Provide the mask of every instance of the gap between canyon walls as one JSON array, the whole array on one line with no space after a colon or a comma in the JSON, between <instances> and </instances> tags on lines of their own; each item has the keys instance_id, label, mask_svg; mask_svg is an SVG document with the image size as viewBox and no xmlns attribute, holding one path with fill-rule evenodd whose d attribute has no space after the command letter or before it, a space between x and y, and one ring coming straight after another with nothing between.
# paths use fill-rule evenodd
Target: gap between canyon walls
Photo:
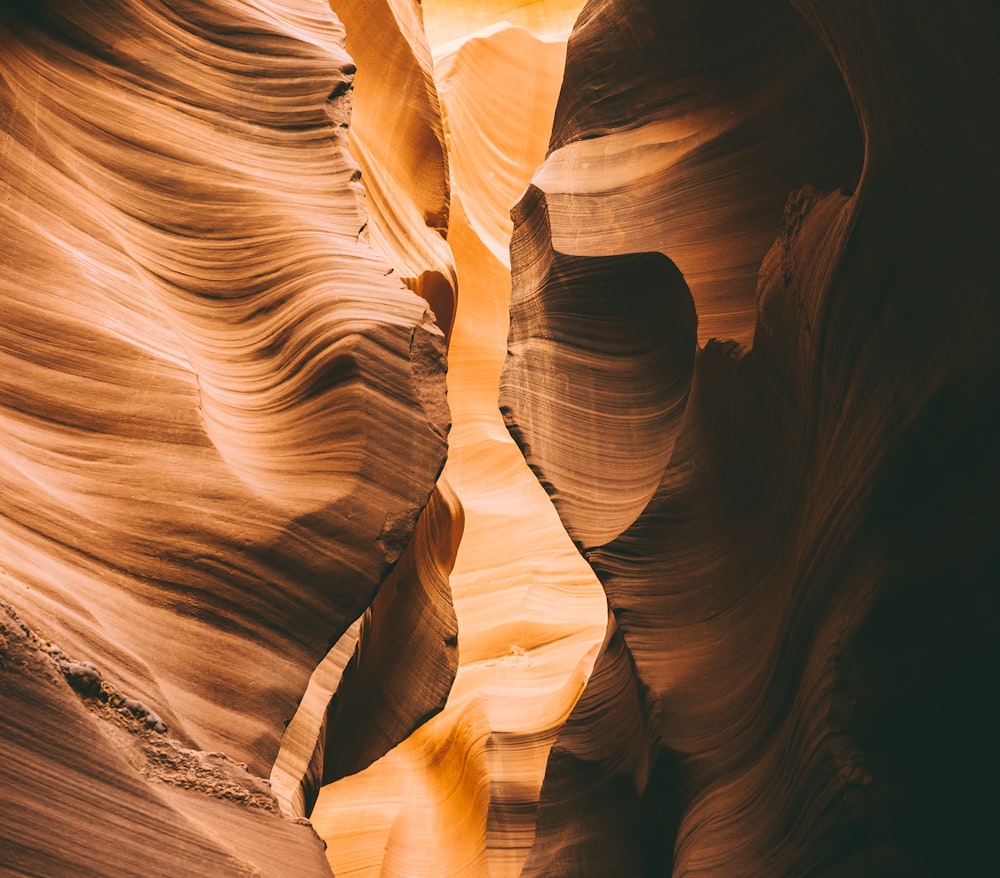
<instances>
[{"instance_id":1,"label":"gap between canyon walls","mask_svg":"<svg viewBox=\"0 0 1000 878\"><path fill-rule=\"evenodd\" d=\"M0 16L0 877L261 876L568 878L1000 875L992 829L997 773L990 698L1000 679L995 429L1000 420L1000 300L995 257L999 219L1000 11L995 2L771 0L150 0L6 2Z\"/></svg>"},{"instance_id":2,"label":"gap between canyon walls","mask_svg":"<svg viewBox=\"0 0 1000 878\"><path fill-rule=\"evenodd\" d=\"M517 877L533 841L536 807L550 747L584 687L607 626L607 606L601 586L568 537L552 505L505 428L497 402L501 369L506 355L510 291L510 211L545 155L562 76L566 37L581 3L542 5L527 11L500 2L476 14L455 3L424 3L427 26L444 44L435 47L433 71L441 102L451 179L448 238L457 268L458 298L450 333L448 388L453 420L444 479L452 485L465 511L465 528L450 581L459 628L459 670L445 710L369 768L322 788L311 819L328 846L329 862L338 876ZM366 36L371 25L355 6L333 3L347 26L347 48L358 61L352 143L364 143L358 163L387 179L381 152L390 146L365 132L366 121L386 112L384 107L366 106L365 65L359 55L372 50ZM395 193L384 184L368 189L373 244L394 237L383 230L394 225L415 178L398 174ZM421 55L422 32L414 33L407 3L390 3L397 26ZM371 75L386 78L398 61L385 60ZM410 87L382 83L371 88L412 94ZM360 53L352 41L352 22L362 29ZM531 28L512 27L504 18Z\"/></svg>"}]
</instances>

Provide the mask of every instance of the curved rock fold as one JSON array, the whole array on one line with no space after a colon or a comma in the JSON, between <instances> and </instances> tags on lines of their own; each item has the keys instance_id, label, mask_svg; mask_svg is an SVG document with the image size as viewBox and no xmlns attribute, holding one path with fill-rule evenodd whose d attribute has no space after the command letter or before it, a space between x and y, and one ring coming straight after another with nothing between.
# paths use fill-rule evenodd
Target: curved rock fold
<instances>
[{"instance_id":1,"label":"curved rock fold","mask_svg":"<svg viewBox=\"0 0 1000 878\"><path fill-rule=\"evenodd\" d=\"M699 325L736 341L709 341L698 353L670 459L630 527L583 550L604 585L622 642L606 640L597 669L551 753L527 875L939 875L959 870L989 872L996 855L983 845L983 786L974 778L991 761L976 686L998 678L993 634L1000 615L983 587L995 565L980 536L998 528L984 501L999 472L974 438L995 409L997 346L986 327L996 320L996 272L983 259L997 225L986 202L999 188L981 121L996 112L997 12L983 3L951 15L916 3L905 11L883 4L822 9L798 3L805 21L823 41L852 98L864 139L864 165L836 90L815 91L821 79L783 69L784 96L811 91L825 120L783 144L795 153L770 168L750 159L765 139L753 140L754 113L766 119L795 105L776 100L770 66L780 56L784 65L810 47L817 77L829 64L816 56L817 38L800 41L792 53L758 57L759 45L777 45L804 26L787 9L736 10L736 4L673 4L657 13L642 4L590 3L579 21L570 45L551 152L533 185L543 194L551 234L522 254L515 247L515 314L519 288L525 304L507 369L522 375L501 397L513 433L531 459L571 533L594 519L575 500L588 458L567 450L584 442L600 444L591 427L610 410L599 397L565 417L558 393L532 394L552 378L553 362L568 363L589 338L585 325L574 335L568 316L561 360L548 352L548 313L562 307L559 288L534 301L539 264L549 251L594 255L623 247L641 249L657 218L676 210L702 223L699 243L720 256L730 233L749 255L767 239L763 214L749 223L744 206L779 196L786 202L778 236L761 260L753 322L723 323L697 260L688 260L683 235L660 246L684 271L699 313ZM750 103L734 107L735 128L706 140L712 117L742 93ZM640 752L621 766L610 756L629 716ZM641 697L622 706L626 682L607 692L609 667L622 667ZM539 194L529 191L518 234L530 241ZM618 303L613 280L594 288L611 310ZM928 216L980 217L964 231ZM728 270L717 279L735 294L746 275ZM630 205L628 182L657 169ZM927 680L953 692L943 713ZM587 359L566 377L571 388L576 374L586 386ZM857 186L826 192L838 175ZM821 149L810 146L823 124L829 127ZM756 16L750 29L737 28L743 14ZM942 791L961 815L942 808ZM960 556L961 574L944 571ZM664 69L686 71L680 78L660 75Z\"/></svg>"},{"instance_id":2,"label":"curved rock fold","mask_svg":"<svg viewBox=\"0 0 1000 878\"><path fill-rule=\"evenodd\" d=\"M445 398L445 343L425 302L406 289L391 265L358 234L367 216L347 138L354 63L344 50L344 29L327 7L312 2L135 4L108 1L94 9L51 3L8 7L0 17L2 126L0 216L3 238L0 419L4 436L1 499L2 593L41 640L99 669L104 678L157 714L178 748L222 753L266 777L310 674L328 649L368 605L401 556L442 468L450 419ZM94 796L132 796L124 811L156 828L179 819L221 821L230 845L257 818L206 817L200 804L160 806L160 794L126 778L129 767L94 743ZM64 821L81 849L51 873L103 874L97 860L107 839L91 830L99 814L89 793ZM198 857L171 848L152 860L164 874L183 874ZM39 787L26 777L46 759L18 750L15 774L28 797ZM426 659L446 691L449 646ZM423 700L413 711L397 704L398 721L411 727L431 709ZM229 874L243 867L207 860L204 874ZM68 700L42 687L39 710ZM3 820L4 848L23 823ZM280 875L286 863L271 861L264 871Z\"/></svg>"},{"instance_id":3,"label":"curved rock fold","mask_svg":"<svg viewBox=\"0 0 1000 878\"><path fill-rule=\"evenodd\" d=\"M914 876L998 874L992 695L1000 680L995 429L1000 420L1000 278L993 256L1000 236L1000 12L994 2L738 0L205 0L43 0L0 8L0 875L13 878L130 875L562 878L641 876Z\"/></svg>"}]
</instances>

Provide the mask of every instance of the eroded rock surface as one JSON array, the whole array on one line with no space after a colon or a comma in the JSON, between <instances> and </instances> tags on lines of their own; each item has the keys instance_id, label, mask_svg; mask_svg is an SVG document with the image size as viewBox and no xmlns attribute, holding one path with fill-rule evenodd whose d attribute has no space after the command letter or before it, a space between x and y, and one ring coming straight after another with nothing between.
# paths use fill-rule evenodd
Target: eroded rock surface
<instances>
[{"instance_id":1,"label":"eroded rock surface","mask_svg":"<svg viewBox=\"0 0 1000 878\"><path fill-rule=\"evenodd\" d=\"M338 876L517 876L534 837L535 810L548 750L582 689L604 630L607 609L599 584L573 547L551 505L506 431L496 401L507 336L509 207L544 156L562 69L563 43L542 41L524 29L496 26L441 48L435 67L451 158L452 192L448 239L456 258L461 293L449 349L449 400L454 416L445 476L465 508L465 528L451 577L458 627L458 672L445 709L368 769L326 786L321 792L312 819L327 843L330 862Z\"/></svg>"},{"instance_id":2,"label":"eroded rock surface","mask_svg":"<svg viewBox=\"0 0 1000 878\"><path fill-rule=\"evenodd\" d=\"M307 824L282 819L266 782L222 753L188 750L166 730L154 729L122 707L122 696L107 687L83 698L67 684L52 645L38 637L10 607L0 605L0 703L4 728L0 740L0 777L4 792L0 805L0 838L4 842L0 875L102 876L138 874L168 877L193 871L205 876L287 875L329 875L321 841Z\"/></svg>"},{"instance_id":3,"label":"eroded rock surface","mask_svg":"<svg viewBox=\"0 0 1000 878\"><path fill-rule=\"evenodd\" d=\"M351 153L358 161L367 198L369 221L361 236L370 239L374 248L389 260L406 284L429 302L441 329L448 335L453 324L457 293L454 259L445 239L450 209L450 181L449 162L430 50L424 35L420 4L415 0L338 0L331 4L346 27L347 48L359 67L353 83L354 105L351 133Z\"/></svg>"},{"instance_id":4,"label":"eroded rock surface","mask_svg":"<svg viewBox=\"0 0 1000 878\"><path fill-rule=\"evenodd\" d=\"M723 0L660 3L655 0L606 0L587 4L570 37L565 79L555 117L548 159L532 181L545 196L554 250L570 255L593 256L659 251L670 257L684 274L698 307L700 341L722 336L749 344L755 327L754 292L760 263L781 227L782 207L790 191L810 183L825 188L855 184L863 147L846 89L822 42L785 0L739 5Z\"/></svg>"},{"instance_id":5,"label":"eroded rock surface","mask_svg":"<svg viewBox=\"0 0 1000 878\"><path fill-rule=\"evenodd\" d=\"M997 538L1000 274L996 271L1000 28L995 4L698 0L591 0L571 0L375 1L257 0L67 3L6 3L0 25L0 874L16 876L202 875L481 876L911 876L996 874L992 696L1000 679ZM453 433L443 374L448 341Z\"/></svg>"},{"instance_id":6,"label":"eroded rock surface","mask_svg":"<svg viewBox=\"0 0 1000 878\"><path fill-rule=\"evenodd\" d=\"M0 594L39 636L101 671L99 680L82 664L71 675L80 696L92 697L106 680L148 709L183 749L226 754L266 778L284 730L318 661L364 610L405 549L442 468L450 419L445 396L445 337L424 301L404 286L398 269L360 234L368 218L347 136L355 64L344 50L344 27L323 3L289 1L270 3L103 3L97 8L54 3L8 5L0 16L0 229L1 237L0 417L3 463L0 474ZM75 788L52 796L79 815L80 861L95 875L103 838L80 830L96 819L97 800L139 788L94 732L92 790L77 802ZM150 793L120 807L160 833L173 820ZM36 755L44 762L55 727L40 715ZM404 702L393 709L409 729L429 710L422 702L411 716ZM440 689L450 685L446 643L441 642ZM39 711L67 698L38 692ZM30 745L16 770L32 772ZM6 707L0 725L25 720ZM4 846L19 825L3 822Z\"/></svg>"},{"instance_id":7,"label":"eroded rock surface","mask_svg":"<svg viewBox=\"0 0 1000 878\"><path fill-rule=\"evenodd\" d=\"M998 681L996 558L989 546L1000 525L993 501L1000 470L987 448L998 399L998 276L990 254L998 233L996 133L1000 23L990 4L970 4L957 13L931 4L796 4L797 10L723 3L651 5L602 2L589 3L572 38L550 157L533 180L539 191L579 192L560 207L530 190L514 236L536 234L534 247L513 250L512 350L501 395L509 423L605 587L614 620L591 682L551 753L527 876L987 874L998 867L986 825L996 773L984 696ZM638 510L624 528L594 529L605 473L592 426L628 405L608 396L544 393L559 362L569 387L587 387L604 372L585 318L566 309L564 283L537 284L537 263L553 251L593 256L616 233L616 248L661 249L685 272L703 333L735 337L701 346L669 460L650 496L615 474L646 471L642 442L609 469ZM855 188L831 189L826 170L849 168L861 158L835 89L812 90L829 65L815 50L833 58L852 101L865 146ZM622 297L611 280L589 282L581 258L577 288L612 310ZM708 296L702 260L689 257L685 225L720 271ZM731 294L752 322L722 320L715 307ZM754 209L776 198L786 201L779 231ZM769 238L752 310L746 292L762 243ZM718 139L700 140L716 113L724 122ZM643 231L674 215L676 235ZM597 172L607 160L621 170L612 182ZM647 307L667 307L667 285L650 299ZM730 235L744 268L728 268ZM778 83L793 103L772 103ZM631 335L638 343L649 329L638 321ZM619 282L636 290L625 265ZM559 211L573 235L557 231ZM656 171L639 191L629 185Z\"/></svg>"}]
</instances>

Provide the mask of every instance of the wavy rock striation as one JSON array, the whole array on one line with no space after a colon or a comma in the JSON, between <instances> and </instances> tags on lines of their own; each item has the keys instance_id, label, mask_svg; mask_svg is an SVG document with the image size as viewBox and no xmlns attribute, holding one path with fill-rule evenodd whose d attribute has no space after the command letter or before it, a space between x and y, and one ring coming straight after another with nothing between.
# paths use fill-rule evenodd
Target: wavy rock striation
<instances>
[{"instance_id":1,"label":"wavy rock striation","mask_svg":"<svg viewBox=\"0 0 1000 878\"><path fill-rule=\"evenodd\" d=\"M990 3L946 11L933 4L795 4L839 68L864 138L864 160L854 191L789 186L780 231L743 210L777 197L787 169L753 160L775 126L742 125L678 163L657 158L677 147L650 134L729 112L733 72L746 106L769 106L779 78L802 97L780 108L789 166L820 188L858 159L857 137L839 127L816 152L814 134L786 115L811 91L826 125L843 118L842 98L794 72L816 40L786 42L804 26L777 8L751 28L761 39L734 40L744 12L739 3L671 4L669 10L600 0L584 10L572 39L550 157L521 208L513 258L512 345L501 393L509 424L605 587L614 619L588 688L552 750L539 806L538 834L524 876L989 874L997 869L987 797L998 779L984 696L1000 678L994 539L1000 470L987 447L999 412L998 276L990 254L1000 228L992 206L1000 187L995 161L1000 72L1000 20ZM635 508L604 531L594 528L605 482L604 436L593 431L629 408L631 398L587 391L606 374L587 317L594 309L617 309L623 287L638 291L630 262L619 267L617 286L594 259L602 245L573 248L558 223L598 238L619 232L621 248L666 249L689 283L701 324L747 341L746 322L710 323L724 297L749 303L742 288L749 274L727 268L717 279L719 294L706 295L699 263L642 231L664 212L699 227L700 246L727 261L726 244L736 234L747 273L763 239L774 240L759 269L752 351L735 342L710 342L697 352L690 390L667 463L651 495L645 480L629 489L625 454L609 470ZM639 131L649 149L624 160L621 188L597 184L583 158L612 156ZM553 251L579 255L572 294L561 279L536 281ZM622 199L634 167L654 174L661 202ZM555 209L552 178L584 194ZM647 292L646 308L669 308L671 286ZM690 185L699 161L717 169L703 188ZM639 441L630 470L645 473L649 454ZM647 322L629 329L637 345L650 335ZM694 65L690 78L665 76L681 63ZM554 389L556 363L566 377L563 398ZM586 303L583 315L566 308L569 298Z\"/></svg>"},{"instance_id":2,"label":"wavy rock striation","mask_svg":"<svg viewBox=\"0 0 1000 878\"><path fill-rule=\"evenodd\" d=\"M534 837L535 810L549 747L583 688L606 624L606 604L598 583L573 547L551 505L504 428L496 402L507 337L509 208L544 155L562 68L563 44L541 41L523 29L497 26L441 49L435 68L445 116L453 183L448 239L456 258L461 294L449 350L449 399L455 419L445 474L463 503L466 526L450 578L459 626L459 669L445 709L371 767L323 788L313 813L314 824L327 843L331 865L338 876L518 876Z\"/></svg>"},{"instance_id":3,"label":"wavy rock striation","mask_svg":"<svg viewBox=\"0 0 1000 878\"><path fill-rule=\"evenodd\" d=\"M749 344L754 330L754 291L759 264L781 226L782 207L789 192L808 183L827 188L855 183L862 149L853 110L830 56L800 16L783 0L741 6L722 0L700 3L611 0L587 3L570 37L565 80L555 115L548 159L532 181L545 195L554 250L568 255L600 256L649 251L665 252L684 274L698 307L700 341L725 336Z\"/></svg>"},{"instance_id":4,"label":"wavy rock striation","mask_svg":"<svg viewBox=\"0 0 1000 878\"><path fill-rule=\"evenodd\" d=\"M512 257L519 267L519 290L512 314L501 396L516 392L521 419L504 404L506 424L551 495L573 539L586 546L607 543L634 521L652 496L667 465L690 386L697 345L697 317L689 289L675 265L659 252L597 257L565 256L544 243L552 239L543 195L532 186L513 212L518 230L511 243Z\"/></svg>"},{"instance_id":5,"label":"wavy rock striation","mask_svg":"<svg viewBox=\"0 0 1000 878\"><path fill-rule=\"evenodd\" d=\"M289 869L303 875L329 875L321 842L307 825L282 819L265 783L223 753L204 753L188 749L164 731L145 722L106 682L87 692L60 668L59 653L37 636L9 606L0 606L0 704L4 719L0 748L0 775L4 792L0 831L4 854L0 875L178 875L197 868L198 874L215 876L286 875Z\"/></svg>"},{"instance_id":6,"label":"wavy rock striation","mask_svg":"<svg viewBox=\"0 0 1000 878\"><path fill-rule=\"evenodd\" d=\"M417 547L398 565L442 467L450 418L445 398L444 336L424 301L405 288L396 269L358 234L367 221L356 165L345 148L354 64L344 50L344 29L325 5L305 2L131 3L110 0L83 9L57 2L8 6L0 15L0 229L4 241L0 287L4 316L0 332L0 455L0 592L40 640L85 669L78 677L105 681L157 719L176 746L194 753L223 751L263 778L276 757L281 734L319 660L365 609L395 564L397 588L419 597L408 584L429 554ZM55 742L52 716L77 696L37 685L38 746L18 750L14 771L26 799L45 796L61 759L92 792L67 787L66 831L76 839L78 874L102 874L99 802L127 789L135 801L121 807L161 833L178 819L128 775L127 763L105 749L100 728L79 735L93 743L92 774ZM438 608L445 628L425 631L441 641L427 698L393 704L394 724L377 721L387 736L416 724L448 689L449 607L439 571L419 600ZM16 662L3 671L9 697L31 699ZM17 711L4 709L0 739L25 741ZM4 821L0 833L6 850L22 823ZM238 835L253 831L237 817L219 819ZM177 860L164 874L187 873Z\"/></svg>"},{"instance_id":7,"label":"wavy rock striation","mask_svg":"<svg viewBox=\"0 0 1000 878\"><path fill-rule=\"evenodd\" d=\"M374 248L388 259L409 287L428 301L442 330L448 335L454 319L457 291L454 258L445 240L450 206L449 162L431 56L424 34L420 4L415 0L338 0L331 4L346 27L348 49L359 67L353 82L354 106L351 131L351 152L362 170L368 209L368 225L362 234L370 239Z\"/></svg>"},{"instance_id":8,"label":"wavy rock striation","mask_svg":"<svg viewBox=\"0 0 1000 878\"><path fill-rule=\"evenodd\" d=\"M565 43L581 0L332 0L253 0L44 0L0 9L0 875L211 875L465 877L998 875L992 695L1000 678L995 430L1000 420L1000 278L993 261L999 230L1000 13L994 3L777 0L590 0ZM445 340L455 429L445 399Z\"/></svg>"},{"instance_id":9,"label":"wavy rock striation","mask_svg":"<svg viewBox=\"0 0 1000 878\"><path fill-rule=\"evenodd\" d=\"M73 677L61 674L51 646L36 636L11 608L0 606L0 707L3 723L0 738L0 837L3 853L0 875L84 876L145 875L169 877L192 872L207 876L286 875L330 875L320 840L308 826L281 818L264 782L221 753L203 753L187 749L168 734L149 727L128 709L111 707L118 698L106 685L83 697L66 682Z\"/></svg>"},{"instance_id":10,"label":"wavy rock striation","mask_svg":"<svg viewBox=\"0 0 1000 878\"><path fill-rule=\"evenodd\" d=\"M464 511L454 492L442 476L420 518L410 542L369 608L340 638L314 672L295 716L287 727L269 780L284 814L306 818L311 812L322 785L366 768L443 708L457 671L457 627L449 580L464 526Z\"/></svg>"},{"instance_id":11,"label":"wavy rock striation","mask_svg":"<svg viewBox=\"0 0 1000 878\"><path fill-rule=\"evenodd\" d=\"M414 729L443 708L458 667L458 629L449 581L464 527L464 510L446 480L441 478L417 524L411 541L362 620L357 650L338 687L328 715L327 749L322 779L327 783L364 769L406 737Z\"/></svg>"}]
</instances>

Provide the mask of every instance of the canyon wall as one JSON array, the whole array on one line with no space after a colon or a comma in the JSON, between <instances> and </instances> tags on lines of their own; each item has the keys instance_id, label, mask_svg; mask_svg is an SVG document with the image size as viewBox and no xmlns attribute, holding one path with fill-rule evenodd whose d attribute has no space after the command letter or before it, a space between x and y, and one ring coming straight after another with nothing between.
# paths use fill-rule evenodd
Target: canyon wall
<instances>
[{"instance_id":1,"label":"canyon wall","mask_svg":"<svg viewBox=\"0 0 1000 878\"><path fill-rule=\"evenodd\" d=\"M550 746L583 688L606 624L606 603L600 585L571 543L552 506L506 430L496 401L506 347L510 279L508 244L512 226L509 209L545 155L565 57L565 39L543 39L549 32L500 24L456 36L461 19L448 19L452 34L446 44L432 47L435 75L443 113L452 184L448 242L455 256L460 291L449 345L448 398L454 420L444 478L452 485L465 510L465 527L450 580L458 624L458 672L444 711L367 769L322 788L312 820L327 844L330 863L337 876L518 876L533 841L535 810ZM430 3L423 9L429 35L439 23Z\"/></svg>"},{"instance_id":2,"label":"canyon wall","mask_svg":"<svg viewBox=\"0 0 1000 878\"><path fill-rule=\"evenodd\" d=\"M0 18L2 152L0 156L2 427L0 590L5 606L0 732L5 792L0 830L4 874L239 874L327 868L313 831L278 818L265 781L314 668L368 607L391 570L394 592L377 600L370 617L427 618L425 645L404 659L424 688L391 706L393 721L372 715L350 732L370 750L391 746L441 704L454 674L454 619L449 595L424 568L437 563L446 575L462 520L455 501L434 506L434 533L457 532L450 541L408 543L443 466L450 419L445 394L445 335L427 304L401 281L419 288L423 269L449 274L442 260L397 265L370 245L361 173L347 146L355 65L344 49L344 27L326 6L312 2L139 4L113 1L78 7L58 2L6 5ZM293 747L302 771L323 743L324 719ZM448 188L439 168L436 200L428 213L444 211ZM358 721L359 699L345 694L337 709ZM371 634L359 641L359 656L385 651ZM129 864L146 848L146 871ZM226 799L259 806L234 812ZM202 792L178 799L175 788Z\"/></svg>"},{"instance_id":3,"label":"canyon wall","mask_svg":"<svg viewBox=\"0 0 1000 878\"><path fill-rule=\"evenodd\" d=\"M422 0L103 0L85 5L46 0L0 7L0 876L220 875L313 876L907 876L999 873L991 701L1000 679L995 430L1000 421L1000 276L992 256L1000 236L1000 15L994 3L683 0Z\"/></svg>"},{"instance_id":4,"label":"canyon wall","mask_svg":"<svg viewBox=\"0 0 1000 878\"><path fill-rule=\"evenodd\" d=\"M719 875L927 875L992 873L998 866L987 828L996 773L987 700L998 679L996 462L988 425L998 423L998 274L990 255L998 237L996 164L1000 33L995 5L970 3L947 11L932 3L759 4L592 1L573 30L549 156L515 211L510 347L500 398L508 424L607 593L613 620L587 689L551 752L526 876ZM705 345L693 342L691 300Z\"/></svg>"}]
</instances>

